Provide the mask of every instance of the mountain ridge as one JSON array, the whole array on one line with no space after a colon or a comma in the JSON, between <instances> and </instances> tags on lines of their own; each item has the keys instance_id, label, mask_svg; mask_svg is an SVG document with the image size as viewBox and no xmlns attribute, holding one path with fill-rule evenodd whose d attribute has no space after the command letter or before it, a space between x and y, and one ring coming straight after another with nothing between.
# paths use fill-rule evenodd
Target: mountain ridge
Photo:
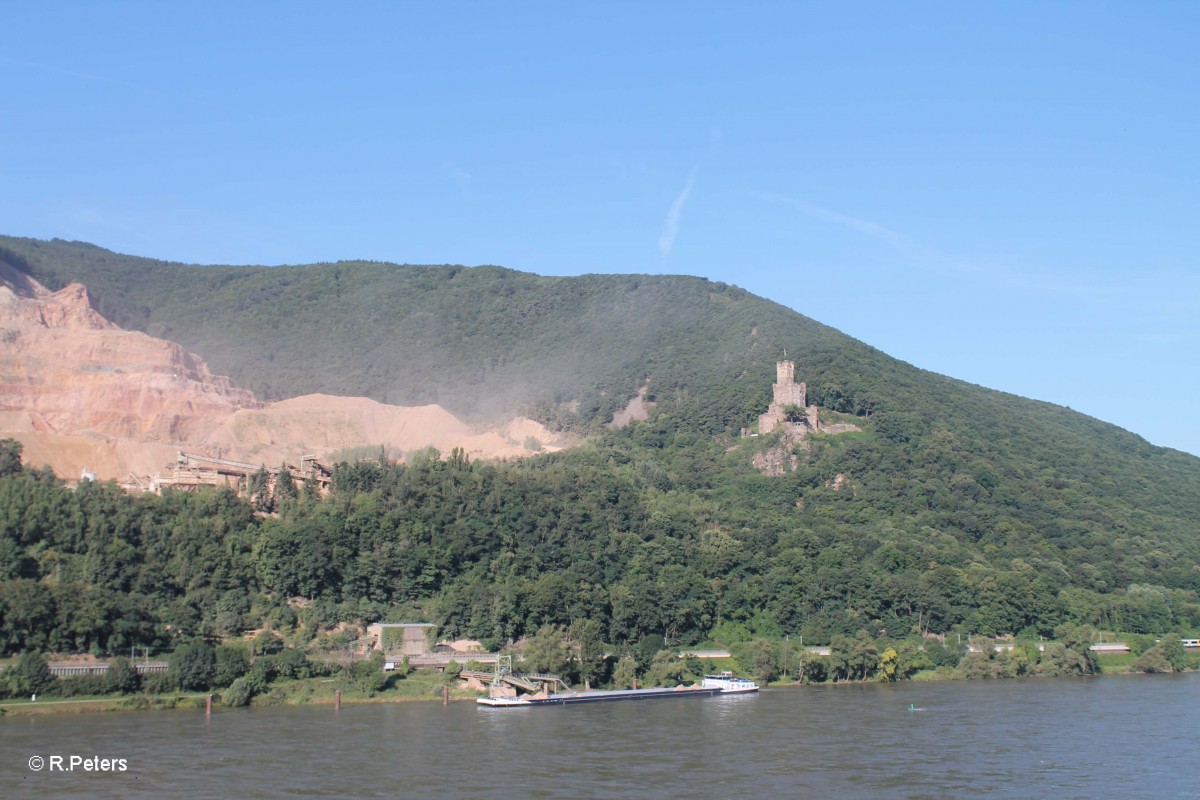
<instances>
[{"instance_id":1,"label":"mountain ridge","mask_svg":"<svg viewBox=\"0 0 1200 800\"><path fill-rule=\"evenodd\" d=\"M1100 476L1128 467L1140 474L1116 484L1132 506L1190 508L1189 496L1200 493L1200 458L1150 444L1136 434L1060 406L958 381L906 364L814 320L738 288L686 276L594 276L544 278L499 267L411 266L362 262L276 267L195 266L125 256L88 244L0 237L0 260L51 287L86 280L94 304L120 324L180 343L259 396L271 400L307 393L356 394L392 404L421 405L434 402L469 420L501 417L517 409L554 429L597 431L645 387L673 428L733 437L769 404L775 362L787 351L815 406L872 419L874 436L900 450L940 432L975 470L1003 468L1014 482L1046 469L1100 497L1112 489Z\"/></svg>"},{"instance_id":2,"label":"mountain ridge","mask_svg":"<svg viewBox=\"0 0 1200 800\"><path fill-rule=\"evenodd\" d=\"M696 642L723 622L820 638L860 630L897 636L919 630L1048 635L1064 621L1145 633L1200 626L1200 460L1068 409L934 375L741 289L685 276L593 276L548 279L499 269L356 264L255 268L165 266L83 245L0 238L0 260L56 287L83 280L97 309L177 339L289 394L319 379L341 387L440 396L478 413L525 404L545 423L589 434L584 445L528 460L492 463L422 457L407 465L346 464L336 469L334 498L290 506L279 519L248 523L243 569L258 575L251 587L225 586L245 607L282 608L289 596L319 599L321 619L376 619L398 613L438 620L451 633L504 639L594 616L621 646L651 635ZM852 422L861 430L791 442L778 433L752 436L785 349L822 421ZM607 423L644 390L648 417L614 430ZM755 456L780 448L773 476L754 469ZM189 589L197 608L208 608L207 589ZM212 630L234 629L229 621L204 618Z\"/></svg>"}]
</instances>

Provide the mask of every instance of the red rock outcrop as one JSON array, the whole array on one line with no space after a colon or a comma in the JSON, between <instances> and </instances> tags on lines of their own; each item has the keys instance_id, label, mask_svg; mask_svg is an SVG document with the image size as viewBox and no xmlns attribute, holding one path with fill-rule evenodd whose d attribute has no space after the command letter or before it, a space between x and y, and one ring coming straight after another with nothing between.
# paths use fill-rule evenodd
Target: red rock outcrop
<instances>
[{"instance_id":1,"label":"red rock outcrop","mask_svg":"<svg viewBox=\"0 0 1200 800\"><path fill-rule=\"evenodd\" d=\"M0 428L9 433L30 432L77 435L148 442L181 442L201 440L229 413L259 406L251 392L234 387L228 378L212 375L204 361L176 344L135 332L125 331L105 320L90 305L85 287L74 283L53 294L34 282L20 290L9 281L0 281Z\"/></svg>"}]
</instances>

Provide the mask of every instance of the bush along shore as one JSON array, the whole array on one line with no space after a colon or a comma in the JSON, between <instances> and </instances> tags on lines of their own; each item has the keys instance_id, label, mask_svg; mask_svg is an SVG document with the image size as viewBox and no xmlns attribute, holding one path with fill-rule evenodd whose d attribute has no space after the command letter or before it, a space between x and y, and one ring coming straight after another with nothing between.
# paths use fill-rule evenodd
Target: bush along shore
<instances>
[{"instance_id":1,"label":"bush along shore","mask_svg":"<svg viewBox=\"0 0 1200 800\"><path fill-rule=\"evenodd\" d=\"M385 672L382 652L343 666L333 661L310 658L299 650L282 647L278 638L270 635L245 643L214 645L202 641L187 643L171 654L168 671L138 674L127 657L113 658L104 674L55 678L42 654L25 653L0 674L0 712L10 714L76 713L94 711L206 708L210 698L215 706L236 707L293 704L352 703L442 699L444 686L452 698L468 696L453 674L430 671L412 672L404 664Z\"/></svg>"},{"instance_id":2,"label":"bush along shore","mask_svg":"<svg viewBox=\"0 0 1200 800\"><path fill-rule=\"evenodd\" d=\"M528 640L517 667L532 672L554 672L575 683L620 688L688 683L719 669L730 669L773 685L942 680L975 680L1075 676L1109 673L1171 673L1200 669L1200 652L1185 650L1180 637L1126 636L1128 651L1101 653L1091 650L1083 629L1063 629L1064 639L1050 642L984 639L876 641L865 635L835 638L828 647L801 647L787 639L752 638L725 645L714 643L712 649L729 653L728 657L698 658L665 646L660 637L652 637L618 657L602 648L586 649L578 634L549 626ZM183 643L171 654L167 671L139 674L129 658L112 658L104 674L55 678L43 655L26 652L0 673L0 714L35 714L125 710L202 709L209 704L228 707L469 699L479 695L457 679L462 667L454 662L445 670L412 670L403 662L386 671L382 651L356 660L340 660L284 646L283 638L267 631L251 640L216 645L200 640Z\"/></svg>"}]
</instances>

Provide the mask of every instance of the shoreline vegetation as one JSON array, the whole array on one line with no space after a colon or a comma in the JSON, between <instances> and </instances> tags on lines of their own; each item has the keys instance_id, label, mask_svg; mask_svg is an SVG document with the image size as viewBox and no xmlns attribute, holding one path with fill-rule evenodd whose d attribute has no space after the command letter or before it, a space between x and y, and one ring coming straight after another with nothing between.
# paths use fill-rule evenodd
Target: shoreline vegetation
<instances>
[{"instance_id":1,"label":"shoreline vegetation","mask_svg":"<svg viewBox=\"0 0 1200 800\"><path fill-rule=\"evenodd\" d=\"M64 700L49 699L32 702L25 700L0 701L0 717L111 712L182 710L204 711L208 694L166 694L150 695L112 696ZM344 693L340 699L342 706L418 702L441 702L440 687L437 692L416 695L397 691L368 696L355 693ZM283 706L334 706L338 701L330 694L299 694L280 700L263 698L264 702L252 702L246 707L259 709ZM835 688L880 683L876 680L845 681L834 683L808 684L793 680L777 680L768 684L769 689L794 689L818 687ZM966 679L933 670L913 676L911 682L958 682ZM451 687L448 702L468 702L480 697L481 693L458 687ZM1131 670L1115 670L1084 677L1115 676L1146 676L1152 674ZM231 707L221 702L219 692L212 692L214 711L230 711ZM1023 679L1045 679L1049 676L1027 675ZM1196 668L1187 668L1179 673L1200 671Z\"/></svg>"},{"instance_id":2,"label":"shoreline vegetation","mask_svg":"<svg viewBox=\"0 0 1200 800\"><path fill-rule=\"evenodd\" d=\"M374 672L382 666L377 658L359 662L358 676L349 670L340 677L298 677L274 681L261 693L247 698L232 685L207 691L138 692L127 694L92 694L85 696L59 696L49 684L36 701L27 698L0 699L0 717L8 716L161 710L204 710L209 696L216 711L235 707L322 706L412 702L471 701L481 694L457 680L455 669L446 674L433 670ZM1200 672L1200 653L1186 652L1173 669L1146 669L1147 661L1134 653L1098 655L1092 672L1048 674L1029 671L1015 676L998 670L989 675L970 662L973 656L979 663L998 661L994 658L967 652L959 666L924 668L898 680L918 682L1059 677L1083 677L1093 675L1139 675L1172 672ZM882 670L866 677L813 681L798 675L759 676L769 688L796 688L804 686L843 686L896 682L887 680ZM701 672L722 669L746 671L736 657L702 660ZM680 670L668 678L687 683L695 674ZM681 666L695 668L697 659L676 659ZM88 679L67 678L59 680L62 687Z\"/></svg>"},{"instance_id":3,"label":"shoreline vegetation","mask_svg":"<svg viewBox=\"0 0 1200 800\"><path fill-rule=\"evenodd\" d=\"M260 708L281 706L324 705L354 705L411 702L437 702L443 699L442 688L447 685L444 675L434 671L415 672L383 690L371 691L335 680L315 678L299 679L278 683L266 694L256 697L240 706ZM105 695L74 698L60 698L55 695L39 695L35 702L29 698L0 700L0 716L160 710L205 710L207 698L211 696L214 710L229 710L234 707L226 699L230 687L209 692L170 692L153 694ZM480 694L461 685L449 685L448 699L452 701L472 700Z\"/></svg>"}]
</instances>

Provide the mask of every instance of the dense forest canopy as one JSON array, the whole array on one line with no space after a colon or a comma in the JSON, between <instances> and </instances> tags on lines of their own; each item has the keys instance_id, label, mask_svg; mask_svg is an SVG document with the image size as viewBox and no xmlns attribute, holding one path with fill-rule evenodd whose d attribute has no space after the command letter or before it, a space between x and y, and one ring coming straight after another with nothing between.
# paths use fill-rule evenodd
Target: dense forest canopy
<instances>
[{"instance_id":1,"label":"dense forest canopy","mask_svg":"<svg viewBox=\"0 0 1200 800\"><path fill-rule=\"evenodd\" d=\"M674 643L698 642L716 631L803 635L812 644L865 631L873 636L931 632L1048 634L1065 621L1145 634L1200 627L1200 460L1071 411L921 371L787 309L729 286L687 277L627 276L540 277L503 269L347 263L291 267L196 267L131 258L85 244L0 238L0 258L53 288L82 280L102 313L119 324L180 342L269 399L314 391L368 395L394 403L440 402L456 412L483 415L527 409L548 423L591 433L584 447L519 462L471 463L461 456L416 455L407 464L347 463L337 467L334 492L322 499L299 492L256 502L277 505L278 517L265 517L229 492L128 497L111 485L85 483L70 492L42 470L6 467L0 485L0 649L109 649L186 634L226 635L263 624L325 626L338 622L434 620L444 631L499 642L588 618L602 622L605 640L619 647L657 636ZM767 406L776 361L785 349L823 415L854 419L859 433L809 436L801 446L773 436L738 437ZM611 431L602 425L646 383L656 404L649 420ZM782 447L795 456L796 468L770 478L750 466L754 453ZM1139 396L1130 413L1151 413L1154 399Z\"/></svg>"},{"instance_id":2,"label":"dense forest canopy","mask_svg":"<svg viewBox=\"0 0 1200 800\"><path fill-rule=\"evenodd\" d=\"M1021 505L971 482L943 485L934 473L899 491L890 469L856 471L852 486L837 487L829 471L860 463L867 440L814 441L813 462L781 478L764 477L745 466L745 453L700 435L642 422L576 450L513 463L471 463L461 454L420 453L409 464L343 463L336 468L334 492L323 500L302 492L267 499L279 516L256 515L250 501L224 490L131 497L112 484L83 483L72 492L45 471L22 469L0 477L0 650L118 651L136 644L164 647L183 635L230 636L249 628L307 626L312 635L339 622L433 620L447 636L471 636L496 644L533 634L541 627L597 620L606 640L620 648L657 636L669 643L694 643L732 625L753 635L801 635L812 644L859 632L896 639L919 631L1045 635L1065 621L1147 633L1200 627L1200 583L1194 538L1128 535L1108 540L1086 519L1044 517L1054 506ZM1100 506L1084 506L1085 517L1105 514Z\"/></svg>"}]
</instances>

